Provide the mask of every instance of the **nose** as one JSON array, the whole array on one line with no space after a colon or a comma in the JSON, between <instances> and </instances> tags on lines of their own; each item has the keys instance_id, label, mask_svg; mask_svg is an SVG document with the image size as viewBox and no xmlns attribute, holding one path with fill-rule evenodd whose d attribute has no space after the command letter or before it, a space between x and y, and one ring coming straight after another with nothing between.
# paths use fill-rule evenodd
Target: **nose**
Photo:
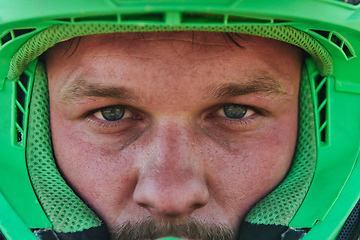
<instances>
[{"instance_id":1,"label":"nose","mask_svg":"<svg viewBox=\"0 0 360 240\"><path fill-rule=\"evenodd\" d=\"M133 197L135 202L139 205L145 208L153 215L170 218L188 216L194 211L205 206L209 199L209 194L206 182L204 169L200 159L196 158L194 144L191 144L191 134L187 131L178 128L162 126L157 133L153 135L151 143L148 147L150 153L143 161L143 166L140 171L137 184L135 188Z\"/></svg>"}]
</instances>

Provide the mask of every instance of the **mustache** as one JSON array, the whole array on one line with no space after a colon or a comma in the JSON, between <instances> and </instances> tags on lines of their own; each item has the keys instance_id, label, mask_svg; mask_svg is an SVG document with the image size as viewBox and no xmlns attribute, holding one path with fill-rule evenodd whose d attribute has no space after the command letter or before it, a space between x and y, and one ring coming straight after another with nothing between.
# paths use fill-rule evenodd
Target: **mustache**
<instances>
[{"instance_id":1,"label":"mustache","mask_svg":"<svg viewBox=\"0 0 360 240\"><path fill-rule=\"evenodd\" d=\"M234 234L233 230L229 227L222 224L207 223L190 218L184 222L178 222L158 221L151 217L147 218L147 219L134 223L127 221L117 228L115 233L111 233L111 240L147 240L160 238L170 236L181 238L193 239L202 240L230 240L234 239Z\"/></svg>"}]
</instances>

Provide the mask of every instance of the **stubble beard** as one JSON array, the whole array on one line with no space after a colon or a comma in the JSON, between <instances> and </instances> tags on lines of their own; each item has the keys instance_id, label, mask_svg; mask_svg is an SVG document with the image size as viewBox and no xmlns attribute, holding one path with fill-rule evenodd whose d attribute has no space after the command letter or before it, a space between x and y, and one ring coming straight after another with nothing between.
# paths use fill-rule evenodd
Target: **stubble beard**
<instances>
[{"instance_id":1,"label":"stubble beard","mask_svg":"<svg viewBox=\"0 0 360 240\"><path fill-rule=\"evenodd\" d=\"M184 222L178 222L160 221L156 220L152 217L148 217L147 219L134 223L127 221L117 228L111 235L111 240L150 240L170 236L186 239L207 240L230 240L234 239L234 233L231 228L222 224L218 224L202 222L195 219L191 218Z\"/></svg>"}]
</instances>

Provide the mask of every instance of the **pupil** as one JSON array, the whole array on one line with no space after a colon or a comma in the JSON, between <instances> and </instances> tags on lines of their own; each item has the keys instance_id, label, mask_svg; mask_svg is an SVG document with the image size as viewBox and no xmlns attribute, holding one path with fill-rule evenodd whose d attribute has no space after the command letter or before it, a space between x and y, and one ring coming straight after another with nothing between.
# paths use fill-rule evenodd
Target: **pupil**
<instances>
[{"instance_id":1,"label":"pupil","mask_svg":"<svg viewBox=\"0 0 360 240\"><path fill-rule=\"evenodd\" d=\"M107 120L110 121L115 121L119 120L123 117L125 112L125 108L122 106L112 106L108 107L101 109L102 116Z\"/></svg>"},{"instance_id":2,"label":"pupil","mask_svg":"<svg viewBox=\"0 0 360 240\"><path fill-rule=\"evenodd\" d=\"M227 104L223 107L225 116L229 118L238 119L242 118L246 115L247 109L247 107L243 105L235 104Z\"/></svg>"}]
</instances>

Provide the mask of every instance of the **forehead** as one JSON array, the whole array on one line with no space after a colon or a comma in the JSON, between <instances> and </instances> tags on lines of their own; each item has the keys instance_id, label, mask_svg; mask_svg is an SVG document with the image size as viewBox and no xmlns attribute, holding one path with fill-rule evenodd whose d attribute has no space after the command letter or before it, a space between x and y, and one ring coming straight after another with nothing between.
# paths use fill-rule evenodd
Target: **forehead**
<instances>
[{"instance_id":1,"label":"forehead","mask_svg":"<svg viewBox=\"0 0 360 240\"><path fill-rule=\"evenodd\" d=\"M49 50L46 55L52 57L68 57L77 58L94 57L94 55L101 55L110 57L120 55L154 59L167 57L176 59L177 61L182 57L196 60L214 58L212 57L227 58L253 55L254 57L261 56L264 58L270 57L275 60L279 58L290 56L291 58L299 56L300 50L290 44L267 38L242 34L230 33L208 32L145 32L143 33L121 33L94 35L86 36L61 43ZM296 51L298 55L292 55Z\"/></svg>"},{"instance_id":2,"label":"forehead","mask_svg":"<svg viewBox=\"0 0 360 240\"><path fill-rule=\"evenodd\" d=\"M174 87L180 82L197 86L210 86L226 82L247 81L264 78L278 79L281 85L287 85L294 75L299 76L302 56L302 51L289 44L271 39L247 35L205 32L155 32L153 33L123 33L87 36L62 43L49 50L46 55L49 76L61 76L62 81L54 84L60 88L75 79L87 78L102 83L117 79L123 84L132 84L136 88L144 87L155 82L162 88Z\"/></svg>"}]
</instances>

